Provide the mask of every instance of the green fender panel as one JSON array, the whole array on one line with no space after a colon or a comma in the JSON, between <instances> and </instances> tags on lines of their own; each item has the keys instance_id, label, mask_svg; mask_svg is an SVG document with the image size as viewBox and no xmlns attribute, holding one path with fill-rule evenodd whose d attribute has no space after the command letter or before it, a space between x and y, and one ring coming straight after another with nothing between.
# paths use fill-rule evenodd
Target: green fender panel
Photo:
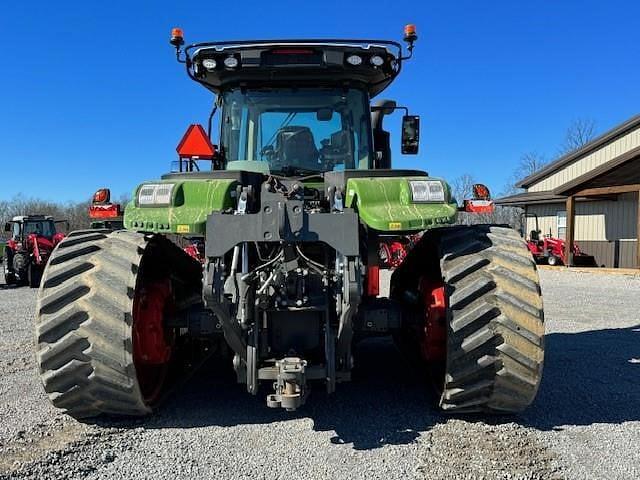
<instances>
[{"instance_id":1,"label":"green fender panel","mask_svg":"<svg viewBox=\"0 0 640 480\"><path fill-rule=\"evenodd\" d=\"M367 226L380 231L419 231L446 224L454 223L457 215L457 204L451 200L450 188L447 183L438 178L427 177L387 178L353 178L348 180L345 205L358 210L361 219ZM411 191L408 180L438 180L442 181L445 191L445 203L413 203L411 199Z\"/></svg>"},{"instance_id":2,"label":"green fender panel","mask_svg":"<svg viewBox=\"0 0 640 480\"><path fill-rule=\"evenodd\" d=\"M455 222L458 207L455 202L451 203L450 187L444 181L446 203L412 203L408 180L425 180L425 177L393 178L366 178L350 179L347 184L346 206L357 209L362 221L371 228L381 231L418 231ZM126 207L124 217L124 225L126 229L157 233L169 233L191 235L204 235L206 230L206 218L209 213L222 210L233 206L232 194L235 190L236 181L231 179L189 179L152 181L144 183L175 183L170 205L160 206L137 206L137 195L141 185L133 192L133 199Z\"/></svg>"},{"instance_id":3,"label":"green fender panel","mask_svg":"<svg viewBox=\"0 0 640 480\"><path fill-rule=\"evenodd\" d=\"M231 193L235 191L236 180L230 179L219 179L213 180L197 179L187 180L167 180L144 182L148 184L158 184L163 183L174 184L170 206L137 206L138 191L143 184L137 187L133 194L133 199L126 207L124 217L124 225L126 229L140 231L159 233L170 233L190 235L204 235L206 230L206 223L207 215L214 211L220 211L233 205Z\"/></svg>"}]
</instances>

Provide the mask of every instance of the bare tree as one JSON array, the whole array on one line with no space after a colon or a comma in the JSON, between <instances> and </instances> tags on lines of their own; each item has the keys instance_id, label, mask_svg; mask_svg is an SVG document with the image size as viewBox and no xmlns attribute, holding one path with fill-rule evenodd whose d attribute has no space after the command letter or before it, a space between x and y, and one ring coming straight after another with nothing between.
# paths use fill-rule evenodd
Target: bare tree
<instances>
[{"instance_id":1,"label":"bare tree","mask_svg":"<svg viewBox=\"0 0 640 480\"><path fill-rule=\"evenodd\" d=\"M456 200L460 203L465 199L471 199L473 192L473 185L478 183L473 176L467 173L468 174L463 174L455 178L451 183L452 194Z\"/></svg>"},{"instance_id":2,"label":"bare tree","mask_svg":"<svg viewBox=\"0 0 640 480\"><path fill-rule=\"evenodd\" d=\"M537 172L546 166L548 162L544 156L534 151L525 153L521 156L517 166L504 189L501 195L512 195L521 191L517 186L519 181Z\"/></svg>"},{"instance_id":3,"label":"bare tree","mask_svg":"<svg viewBox=\"0 0 640 480\"><path fill-rule=\"evenodd\" d=\"M578 118L573 121L566 130L564 141L560 148L560 154L563 155L576 150L588 143L594 138L596 125L594 120L586 118Z\"/></svg>"}]
</instances>

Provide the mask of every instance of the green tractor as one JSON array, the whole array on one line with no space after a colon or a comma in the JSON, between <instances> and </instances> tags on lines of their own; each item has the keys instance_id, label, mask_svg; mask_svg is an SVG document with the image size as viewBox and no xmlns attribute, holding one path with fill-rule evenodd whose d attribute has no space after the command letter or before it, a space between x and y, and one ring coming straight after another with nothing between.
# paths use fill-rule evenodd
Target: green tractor
<instances>
[{"instance_id":1,"label":"green tractor","mask_svg":"<svg viewBox=\"0 0 640 480\"><path fill-rule=\"evenodd\" d=\"M543 361L543 308L536 265L520 236L508 227L488 225L454 226L459 210L483 211L491 206L487 189L477 185L475 198L459 207L447 183L422 171L391 169L390 134L382 127L385 116L403 109L401 151L414 155L418 149L419 118L387 99L371 103L398 75L417 38L413 25L405 29L406 50L398 42L374 40L233 41L184 45L181 29L173 29L171 41L190 78L217 95L208 131L193 125L179 146L180 162L178 170L138 186L125 210L123 231L93 230L73 232L55 249L44 274L37 305L37 355L42 381L52 403L78 419L104 414L143 415L152 411L187 370L215 352L230 366L251 395L263 394L268 407L295 410L303 405L312 389L322 388L333 394L339 383L349 381L356 358L354 346L364 338L390 336L411 360L417 359L429 368L416 370L416 380L435 384L441 409L451 412L511 413L521 411L533 401L540 383ZM219 110L220 142L211 143L211 123ZM381 270L391 269L389 293L380 288Z\"/></svg>"}]
</instances>

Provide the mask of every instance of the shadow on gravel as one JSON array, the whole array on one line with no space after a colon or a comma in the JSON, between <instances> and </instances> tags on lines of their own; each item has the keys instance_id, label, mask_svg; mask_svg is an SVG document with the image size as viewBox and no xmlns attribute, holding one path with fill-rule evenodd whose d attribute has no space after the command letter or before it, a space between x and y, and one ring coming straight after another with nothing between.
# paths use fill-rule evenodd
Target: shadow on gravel
<instances>
[{"instance_id":1,"label":"shadow on gravel","mask_svg":"<svg viewBox=\"0 0 640 480\"><path fill-rule=\"evenodd\" d=\"M521 424L543 430L562 430L564 425L588 425L596 423L618 424L629 421L640 421L640 325L632 328L596 330L577 333L554 333L546 336L546 354L542 385L535 402L517 421Z\"/></svg>"},{"instance_id":2,"label":"shadow on gravel","mask_svg":"<svg viewBox=\"0 0 640 480\"><path fill-rule=\"evenodd\" d=\"M375 449L390 444L409 444L438 423L445 423L450 416L441 415L435 408L435 400L426 382L418 378L420 373L407 364L390 341L369 341L358 346L353 382L339 385L335 394L329 396L318 386L314 388L304 407L293 413L267 408L265 402L266 388L256 397L247 394L242 385L236 385L232 369L213 364L207 366L181 390L173 395L157 413L148 418L128 421L105 419L97 420L100 425L128 428L193 428L205 426L231 426L247 424L266 424L304 418L312 419L315 431L336 431L330 442L352 444L355 450ZM640 363L634 363L634 359L640 359L640 327L634 328L600 330L569 334L561 333L547 335L545 366L542 385L535 403L520 416L460 416L462 420L497 425L511 422L541 430L562 430L564 425L588 425L596 423L618 423L640 420Z\"/></svg>"},{"instance_id":3,"label":"shadow on gravel","mask_svg":"<svg viewBox=\"0 0 640 480\"><path fill-rule=\"evenodd\" d=\"M97 424L113 427L128 428L143 427L147 429L166 428L193 428L207 426L231 426L247 424L267 424L305 418L312 420L314 431L336 431L330 442L337 444L352 444L356 450L374 449L390 444L408 444L414 442L419 435L444 419L433 406L434 400L424 381L417 381L415 371L406 364L391 341L376 340L362 343L358 349L352 383L338 384L336 394L328 396L321 385L314 385L305 405L296 412L267 408L265 398L270 391L266 388L254 397L247 393L243 386L235 383L235 376L231 370L214 365L205 366L184 388L169 398L166 404L150 417L125 421L107 418L95 420Z\"/></svg>"},{"instance_id":4,"label":"shadow on gravel","mask_svg":"<svg viewBox=\"0 0 640 480\"><path fill-rule=\"evenodd\" d=\"M514 422L523 426L545 431L553 430L560 431L566 426L601 424L617 424L640 420L640 325L629 328L595 330L576 333L553 333L545 336L545 363L541 387L533 404L523 414L491 417L478 415L458 417L465 420L495 425Z\"/></svg>"}]
</instances>

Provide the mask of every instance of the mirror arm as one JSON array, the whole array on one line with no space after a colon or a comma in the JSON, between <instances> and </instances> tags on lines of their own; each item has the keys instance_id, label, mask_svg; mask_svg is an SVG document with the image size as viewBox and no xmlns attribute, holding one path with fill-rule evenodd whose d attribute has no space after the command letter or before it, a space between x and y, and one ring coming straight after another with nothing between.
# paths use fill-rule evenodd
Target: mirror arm
<instances>
[{"instance_id":1,"label":"mirror arm","mask_svg":"<svg viewBox=\"0 0 640 480\"><path fill-rule=\"evenodd\" d=\"M396 110L403 110L408 117L409 113L408 107L403 106L399 106L393 105L394 106L380 105L375 105L371 107L371 112L383 112L384 115L387 115L391 113Z\"/></svg>"},{"instance_id":2,"label":"mirror arm","mask_svg":"<svg viewBox=\"0 0 640 480\"><path fill-rule=\"evenodd\" d=\"M214 116L218 108L217 101L215 101L209 116L208 119L208 125L207 134L210 141L211 141L212 129L212 125Z\"/></svg>"}]
</instances>

